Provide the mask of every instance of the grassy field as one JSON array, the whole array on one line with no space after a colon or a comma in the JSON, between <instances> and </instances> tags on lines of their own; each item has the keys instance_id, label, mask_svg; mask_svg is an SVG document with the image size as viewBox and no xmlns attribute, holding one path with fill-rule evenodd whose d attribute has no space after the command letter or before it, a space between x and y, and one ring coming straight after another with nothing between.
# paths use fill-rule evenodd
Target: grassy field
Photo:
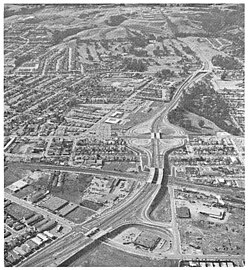
<instances>
[{"instance_id":1,"label":"grassy field","mask_svg":"<svg viewBox=\"0 0 248 270\"><path fill-rule=\"evenodd\" d=\"M32 186L35 188L44 187L46 188L48 184L49 175L47 174L41 174L43 175L36 180L32 182Z\"/></svg>"},{"instance_id":2,"label":"grassy field","mask_svg":"<svg viewBox=\"0 0 248 270\"><path fill-rule=\"evenodd\" d=\"M83 200L81 204L83 206L91 210L97 211L98 210L102 207L102 205L98 203L91 201L87 200Z\"/></svg>"},{"instance_id":3,"label":"grassy field","mask_svg":"<svg viewBox=\"0 0 248 270\"><path fill-rule=\"evenodd\" d=\"M128 170L128 169L132 168L136 169L136 163L124 162L108 162L110 163L105 163L103 167L103 170L109 170L114 171L127 172Z\"/></svg>"},{"instance_id":4,"label":"grassy field","mask_svg":"<svg viewBox=\"0 0 248 270\"><path fill-rule=\"evenodd\" d=\"M30 154L35 146L37 144L33 143L20 143L16 144L12 151L13 154Z\"/></svg>"},{"instance_id":5,"label":"grassy field","mask_svg":"<svg viewBox=\"0 0 248 270\"><path fill-rule=\"evenodd\" d=\"M23 198L34 191L34 188L32 186L28 186L24 188L14 194L15 196L19 198Z\"/></svg>"},{"instance_id":6,"label":"grassy field","mask_svg":"<svg viewBox=\"0 0 248 270\"><path fill-rule=\"evenodd\" d=\"M75 259L69 266L72 267L78 266L83 267L164 267L178 267L178 260L165 260L167 259L159 260L153 260L148 258L130 254L111 247L105 244L101 243L101 244L92 248Z\"/></svg>"},{"instance_id":7,"label":"grassy field","mask_svg":"<svg viewBox=\"0 0 248 270\"><path fill-rule=\"evenodd\" d=\"M173 135L175 132L173 129L169 128L165 127L167 128L162 128L161 131L161 133L165 136Z\"/></svg>"},{"instance_id":8,"label":"grassy field","mask_svg":"<svg viewBox=\"0 0 248 270\"><path fill-rule=\"evenodd\" d=\"M26 170L12 166L8 166L4 173L4 187L5 187L19 180L27 175L27 170Z\"/></svg>"},{"instance_id":9,"label":"grassy field","mask_svg":"<svg viewBox=\"0 0 248 270\"><path fill-rule=\"evenodd\" d=\"M222 130L218 127L212 122L204 118L193 113L188 112L183 116L185 120L190 120L191 122L191 126L186 128L184 128L188 134L194 134L196 133L200 135L203 134L215 135L216 133L217 132ZM198 124L200 120L203 120L205 124L204 125L202 128Z\"/></svg>"},{"instance_id":10,"label":"grassy field","mask_svg":"<svg viewBox=\"0 0 248 270\"><path fill-rule=\"evenodd\" d=\"M128 118L129 121L125 123L125 124L121 126L119 125L120 128L130 128L136 125L146 121L150 119L152 117L165 106L165 103L161 102L153 102L151 106L150 105L151 110L148 112L143 112L143 108L142 108L137 112L133 114L130 114Z\"/></svg>"},{"instance_id":11,"label":"grassy field","mask_svg":"<svg viewBox=\"0 0 248 270\"><path fill-rule=\"evenodd\" d=\"M71 212L67 215L64 217L66 218L73 222L77 223L78 224L82 223L83 222L89 217L95 213L95 212L86 209L81 207L78 207L78 208Z\"/></svg>"},{"instance_id":12,"label":"grassy field","mask_svg":"<svg viewBox=\"0 0 248 270\"><path fill-rule=\"evenodd\" d=\"M160 202L151 213L151 218L157 221L164 222L170 222L171 220L171 212L170 197L168 193L166 193Z\"/></svg>"},{"instance_id":13,"label":"grassy field","mask_svg":"<svg viewBox=\"0 0 248 270\"><path fill-rule=\"evenodd\" d=\"M64 184L62 188L56 188L52 190L52 194L63 199L79 204L82 200L82 195L84 191L90 184L93 177L92 175L82 174L78 174L77 176L75 175L69 175L66 179Z\"/></svg>"}]
</instances>

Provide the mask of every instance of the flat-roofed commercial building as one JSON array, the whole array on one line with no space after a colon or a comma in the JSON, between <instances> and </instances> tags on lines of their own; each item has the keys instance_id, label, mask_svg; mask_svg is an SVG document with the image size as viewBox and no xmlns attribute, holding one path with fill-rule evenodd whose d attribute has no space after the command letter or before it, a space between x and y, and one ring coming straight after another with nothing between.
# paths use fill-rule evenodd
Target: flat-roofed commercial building
<instances>
[{"instance_id":1,"label":"flat-roofed commercial building","mask_svg":"<svg viewBox=\"0 0 248 270\"><path fill-rule=\"evenodd\" d=\"M159 242L161 239L161 238L157 236L152 234L149 232L141 232L141 234L135 239L134 243L136 246L140 246L144 248L149 250L153 250Z\"/></svg>"},{"instance_id":2,"label":"flat-roofed commercial building","mask_svg":"<svg viewBox=\"0 0 248 270\"><path fill-rule=\"evenodd\" d=\"M208 216L212 218L218 219L220 220L224 219L225 215L226 212L216 208L209 208L209 209L202 211L199 212L202 214Z\"/></svg>"},{"instance_id":3,"label":"flat-roofed commercial building","mask_svg":"<svg viewBox=\"0 0 248 270\"><path fill-rule=\"evenodd\" d=\"M180 208L176 208L177 217L180 218L190 218L191 216L189 208L185 207L178 207Z\"/></svg>"}]
</instances>

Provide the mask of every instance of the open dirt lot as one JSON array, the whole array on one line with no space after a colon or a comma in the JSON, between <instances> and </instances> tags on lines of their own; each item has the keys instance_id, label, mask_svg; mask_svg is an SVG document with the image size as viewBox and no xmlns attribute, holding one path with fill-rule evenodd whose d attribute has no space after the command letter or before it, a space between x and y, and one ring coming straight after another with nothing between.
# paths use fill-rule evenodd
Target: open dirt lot
<instances>
[{"instance_id":1,"label":"open dirt lot","mask_svg":"<svg viewBox=\"0 0 248 270\"><path fill-rule=\"evenodd\" d=\"M169 260L165 259L159 260L153 260L142 256L134 255L127 253L111 247L103 243L93 248L87 252L84 253L69 265L72 267L76 266L87 267L93 267L93 266L97 267L101 266L102 267L164 267L178 267L178 260Z\"/></svg>"}]
</instances>

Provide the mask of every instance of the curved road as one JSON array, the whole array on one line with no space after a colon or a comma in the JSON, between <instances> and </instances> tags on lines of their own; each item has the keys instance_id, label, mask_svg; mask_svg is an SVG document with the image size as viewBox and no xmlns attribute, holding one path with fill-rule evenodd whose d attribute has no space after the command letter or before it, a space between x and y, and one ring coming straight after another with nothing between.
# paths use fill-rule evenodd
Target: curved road
<instances>
[{"instance_id":1,"label":"curved road","mask_svg":"<svg viewBox=\"0 0 248 270\"><path fill-rule=\"evenodd\" d=\"M184 135L183 130L179 127L177 127L169 123L167 116L169 112L175 107L180 99L184 89L188 87L192 83L197 80L203 75L207 73L204 69L209 68L205 62L202 69L194 73L185 80L175 93L172 100L162 111L159 116L153 119L151 126L151 132L156 133L160 132L159 127L162 123L164 127L168 127L174 130L174 135ZM172 222L169 224L165 224L165 223L152 220L149 216L149 210L160 189L160 185L142 208L140 215L141 220L145 223L154 226L154 228L167 228L168 230L172 230L173 234L173 250L175 255L181 255L180 250L180 243L178 230L176 228L177 225L175 221L175 217L172 217ZM152 149L152 156L153 158L152 167L163 168L164 162L160 157L160 139L154 139L151 139ZM170 144L166 149L165 154L170 151L184 144L184 140L182 138L175 147L175 145L171 146ZM137 127L134 127L132 131L134 134ZM162 182L161 185L168 185Z\"/></svg>"},{"instance_id":2,"label":"curved road","mask_svg":"<svg viewBox=\"0 0 248 270\"><path fill-rule=\"evenodd\" d=\"M101 230L106 231L110 228L114 230L126 223L130 225L130 222L138 223L143 222L145 226L152 226L155 230L159 230L164 233L167 232L173 235L172 244L172 249L175 256L180 255L178 237L173 229L174 224L166 227L165 224L159 222L155 222L150 219L147 212L151 204L156 197L161 187L161 185L146 183L134 194L123 203L107 213L91 221L85 222L83 226L90 230L94 227L99 227ZM62 258L67 259L74 255L69 250L76 252L79 252L83 247L87 247L87 243L93 243L89 239L82 236L82 232L71 232L69 235L73 238L70 240L66 237L54 243L58 243L47 248L43 251L29 259L21 265L44 266L53 265L54 260L58 260L56 254ZM151 129L152 132L158 132L159 124L164 121L167 117L168 112L176 105L180 98L183 90L186 87L199 77L199 76L206 71L201 70L188 77L185 81L178 89L175 94L172 101L153 119ZM160 167L161 165L159 147L159 139L155 139L153 144L153 158ZM170 124L170 127L176 130L176 134L180 134L180 129ZM55 265L60 265L63 260L59 260ZM175 146L171 147L168 147L167 151L172 150Z\"/></svg>"}]
</instances>

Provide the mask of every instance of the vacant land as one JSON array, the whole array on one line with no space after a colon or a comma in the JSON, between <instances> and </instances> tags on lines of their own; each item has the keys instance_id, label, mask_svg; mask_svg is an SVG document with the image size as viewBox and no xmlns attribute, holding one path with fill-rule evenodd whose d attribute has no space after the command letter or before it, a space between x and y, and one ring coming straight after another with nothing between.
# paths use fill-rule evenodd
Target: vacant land
<instances>
[{"instance_id":1,"label":"vacant land","mask_svg":"<svg viewBox=\"0 0 248 270\"><path fill-rule=\"evenodd\" d=\"M105 267L164 267L178 267L178 260L165 260L167 259L159 260L154 260L143 257L136 255L132 255L128 253L119 250L102 243L98 246L93 248L89 251L84 253L78 258L68 266L75 267L79 267L77 266L84 267L100 267L98 266Z\"/></svg>"},{"instance_id":2,"label":"vacant land","mask_svg":"<svg viewBox=\"0 0 248 270\"><path fill-rule=\"evenodd\" d=\"M30 194L34 191L34 188L32 186L28 186L24 188L15 193L14 195L19 198L23 198Z\"/></svg>"},{"instance_id":3,"label":"vacant land","mask_svg":"<svg viewBox=\"0 0 248 270\"><path fill-rule=\"evenodd\" d=\"M97 203L92 201L86 200L84 200L79 204L89 209L96 211L100 209L103 205L104 204Z\"/></svg>"},{"instance_id":4,"label":"vacant land","mask_svg":"<svg viewBox=\"0 0 248 270\"><path fill-rule=\"evenodd\" d=\"M215 135L217 131L218 132L223 131L211 121L203 117L197 115L186 110L181 110L180 108L176 108L175 110L170 113L170 115L172 115L174 111L175 112L180 114L180 119L175 118L172 120L174 125L179 125L179 126L184 128L187 134L200 134L198 135L204 134ZM199 124L201 121L203 124L201 127ZM173 115L171 118L172 119Z\"/></svg>"},{"instance_id":5,"label":"vacant land","mask_svg":"<svg viewBox=\"0 0 248 270\"><path fill-rule=\"evenodd\" d=\"M164 196L160 202L150 214L151 218L157 221L166 222L171 222L171 209L170 196L168 192L164 195Z\"/></svg>"},{"instance_id":6,"label":"vacant land","mask_svg":"<svg viewBox=\"0 0 248 270\"><path fill-rule=\"evenodd\" d=\"M108 162L110 163L105 163L103 167L103 170L115 171L126 172L134 171L138 170L136 168L136 163L124 162L110 162L112 163Z\"/></svg>"},{"instance_id":7,"label":"vacant land","mask_svg":"<svg viewBox=\"0 0 248 270\"><path fill-rule=\"evenodd\" d=\"M191 128L187 128L190 133L208 134L213 135L222 130L214 124L214 123L207 119L203 117L197 115L193 113L188 112L185 116L185 119L189 119L191 122ZM199 124L200 121L204 121L204 126L200 127Z\"/></svg>"},{"instance_id":8,"label":"vacant land","mask_svg":"<svg viewBox=\"0 0 248 270\"><path fill-rule=\"evenodd\" d=\"M19 180L27 175L27 170L19 168L9 165L7 169L5 170L4 175L4 187L5 187Z\"/></svg>"},{"instance_id":9,"label":"vacant land","mask_svg":"<svg viewBox=\"0 0 248 270\"><path fill-rule=\"evenodd\" d=\"M85 208L79 207L67 215L65 217L71 221L76 223L79 224L83 222L89 217L95 213L95 212L92 211Z\"/></svg>"},{"instance_id":10,"label":"vacant land","mask_svg":"<svg viewBox=\"0 0 248 270\"><path fill-rule=\"evenodd\" d=\"M32 186L36 189L43 188L47 188L48 184L49 174L42 174L42 175L38 177L38 179L31 178L33 179L31 183Z\"/></svg>"},{"instance_id":11,"label":"vacant land","mask_svg":"<svg viewBox=\"0 0 248 270\"><path fill-rule=\"evenodd\" d=\"M93 177L92 175L88 175L84 174L74 175L73 174L66 177L64 184L60 187L62 188L55 187L57 188L53 188L52 193L56 196L69 201L79 204L82 200L83 193L85 190L90 184Z\"/></svg>"},{"instance_id":12,"label":"vacant land","mask_svg":"<svg viewBox=\"0 0 248 270\"><path fill-rule=\"evenodd\" d=\"M124 124L121 128L130 128L136 125L144 122L150 119L151 118L162 109L165 105L165 103L161 102L155 102L149 107L151 108L150 111L144 111L144 109L142 108L137 112L133 114L130 114L127 120L130 120Z\"/></svg>"},{"instance_id":13,"label":"vacant land","mask_svg":"<svg viewBox=\"0 0 248 270\"><path fill-rule=\"evenodd\" d=\"M167 136L173 135L175 132L173 129L166 127L167 128L162 128L161 131L162 135Z\"/></svg>"}]
</instances>

